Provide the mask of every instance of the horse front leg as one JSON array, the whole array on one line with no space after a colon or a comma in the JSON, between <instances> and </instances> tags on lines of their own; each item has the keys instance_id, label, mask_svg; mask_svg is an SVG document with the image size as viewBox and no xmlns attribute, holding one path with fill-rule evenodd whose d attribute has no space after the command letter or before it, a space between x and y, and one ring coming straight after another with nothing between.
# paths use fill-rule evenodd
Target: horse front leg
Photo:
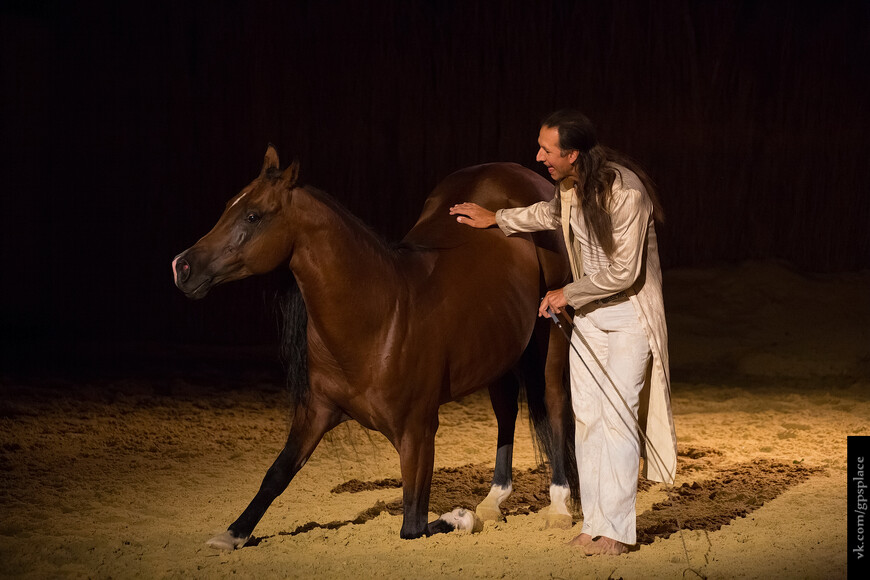
<instances>
[{"instance_id":1,"label":"horse front leg","mask_svg":"<svg viewBox=\"0 0 870 580\"><path fill-rule=\"evenodd\" d=\"M342 415L338 409L324 402L301 405L297 410L285 445L277 458L268 470L256 495L238 519L230 525L227 531L208 540L207 545L213 548L230 551L244 546L250 537L255 527L271 504L286 488L295 475L308 459L325 433L338 424Z\"/></svg>"},{"instance_id":2,"label":"horse front leg","mask_svg":"<svg viewBox=\"0 0 870 580\"><path fill-rule=\"evenodd\" d=\"M516 420L518 409L519 382L513 374L509 374L489 387L490 400L496 416L498 429L496 459L490 491L475 509L477 516L484 521L499 521L505 519L499 507L509 496L512 491L512 458Z\"/></svg>"},{"instance_id":3,"label":"horse front leg","mask_svg":"<svg viewBox=\"0 0 870 580\"><path fill-rule=\"evenodd\" d=\"M434 466L434 440L438 425L437 409L428 419L420 420L409 419L408 424L399 437L395 445L400 457L400 464L403 483L403 522L400 534L401 539L414 539L440 531L447 531L436 529L430 530L427 521L432 478Z\"/></svg>"}]
</instances>

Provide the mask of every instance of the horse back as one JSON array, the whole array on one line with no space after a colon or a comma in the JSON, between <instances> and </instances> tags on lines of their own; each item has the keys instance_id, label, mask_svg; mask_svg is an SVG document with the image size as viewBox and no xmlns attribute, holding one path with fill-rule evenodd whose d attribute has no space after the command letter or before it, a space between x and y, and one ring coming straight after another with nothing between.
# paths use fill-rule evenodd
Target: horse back
<instances>
[{"instance_id":1,"label":"horse back","mask_svg":"<svg viewBox=\"0 0 870 580\"><path fill-rule=\"evenodd\" d=\"M448 210L451 206L464 202L473 202L492 211L508 208L524 207L543 201L551 201L556 191L553 184L530 169L514 163L491 163L465 168L450 175L437 186L425 201L423 210L417 222L403 240L403 244L428 249L448 249L481 241L481 231L458 223ZM555 230L513 235L527 239L535 245L545 284L549 288L560 287L571 280L566 251L561 232Z\"/></svg>"}]
</instances>

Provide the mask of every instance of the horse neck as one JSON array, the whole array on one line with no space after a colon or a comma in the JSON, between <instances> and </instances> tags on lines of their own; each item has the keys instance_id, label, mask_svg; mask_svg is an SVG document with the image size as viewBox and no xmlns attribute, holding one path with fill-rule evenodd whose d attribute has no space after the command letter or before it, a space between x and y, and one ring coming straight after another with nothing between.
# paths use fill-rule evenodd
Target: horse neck
<instances>
[{"instance_id":1,"label":"horse neck","mask_svg":"<svg viewBox=\"0 0 870 580\"><path fill-rule=\"evenodd\" d=\"M360 312L360 306L377 304L383 301L369 299L383 293L384 286L398 277L396 256L377 236L338 204L321 193L300 188L293 191L288 226L294 233L293 252L290 265L301 291L311 319L326 318L331 313L339 314L345 310L352 311L355 317L367 314L382 316L380 312Z\"/></svg>"}]
</instances>

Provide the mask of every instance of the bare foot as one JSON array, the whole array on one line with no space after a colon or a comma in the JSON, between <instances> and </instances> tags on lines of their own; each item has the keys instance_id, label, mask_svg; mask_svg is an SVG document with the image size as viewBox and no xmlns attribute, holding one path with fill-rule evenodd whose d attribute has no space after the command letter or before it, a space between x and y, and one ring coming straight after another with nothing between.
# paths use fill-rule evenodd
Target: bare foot
<instances>
[{"instance_id":1,"label":"bare foot","mask_svg":"<svg viewBox=\"0 0 870 580\"><path fill-rule=\"evenodd\" d=\"M567 543L567 545L572 546L576 546L581 547L586 546L594 542L592 536L586 533L582 533L577 536Z\"/></svg>"},{"instance_id":2,"label":"bare foot","mask_svg":"<svg viewBox=\"0 0 870 580\"><path fill-rule=\"evenodd\" d=\"M602 536L599 539L587 544L584 550L586 555L620 555L628 552L629 550L628 546L621 542Z\"/></svg>"}]
</instances>

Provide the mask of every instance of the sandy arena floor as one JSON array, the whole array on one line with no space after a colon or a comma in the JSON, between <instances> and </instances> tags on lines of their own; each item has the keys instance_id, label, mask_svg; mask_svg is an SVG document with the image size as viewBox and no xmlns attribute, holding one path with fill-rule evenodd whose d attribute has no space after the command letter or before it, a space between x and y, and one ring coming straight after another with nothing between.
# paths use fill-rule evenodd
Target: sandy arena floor
<instances>
[{"instance_id":1,"label":"sandy arena floor","mask_svg":"<svg viewBox=\"0 0 870 580\"><path fill-rule=\"evenodd\" d=\"M487 523L481 534L455 533L411 541L399 540L400 517L391 506L401 490L382 480L399 477L397 455L384 437L348 423L333 431L259 524L249 545L232 553L215 552L203 543L231 523L253 496L265 472L281 448L288 426L288 404L273 372L251 368L221 378L197 368L89 379L52 376L0 378L0 575L7 577L237 577L400 578L455 577L518 578L733 578L845 578L846 554L846 436L870 433L870 274L806 277L772 264L749 263L735 268L667 272L665 288L671 338L674 410L681 455L677 486L643 485L638 500L639 549L619 558L587 557L564 544L580 530L544 529L538 510L547 493L547 475L538 471L525 415L521 412L515 460L515 491L505 523ZM495 454L496 426L486 395L478 394L442 407L436 450L436 482L431 503L432 517L455 507L472 507L485 495ZM358 492L331 491L351 480L360 480Z\"/></svg>"}]
</instances>

